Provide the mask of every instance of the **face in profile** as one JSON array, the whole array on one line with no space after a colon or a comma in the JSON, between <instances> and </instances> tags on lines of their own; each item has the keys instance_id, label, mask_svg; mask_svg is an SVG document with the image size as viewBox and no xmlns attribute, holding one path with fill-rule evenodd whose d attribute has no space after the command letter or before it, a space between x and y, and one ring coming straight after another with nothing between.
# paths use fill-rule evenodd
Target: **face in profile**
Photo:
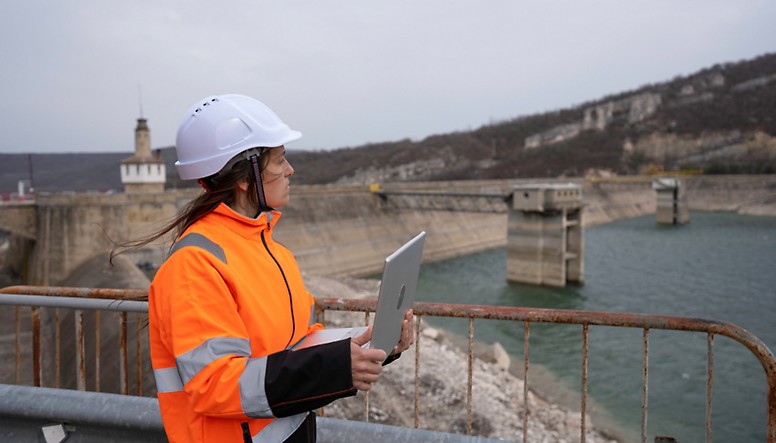
<instances>
[{"instance_id":1,"label":"face in profile","mask_svg":"<svg viewBox=\"0 0 776 443\"><path fill-rule=\"evenodd\" d=\"M287 205L289 201L290 183L290 177L294 174L294 170L286 158L284 145L267 150L267 162L262 172L262 180L266 202L269 207L276 208L281 208Z\"/></svg>"}]
</instances>

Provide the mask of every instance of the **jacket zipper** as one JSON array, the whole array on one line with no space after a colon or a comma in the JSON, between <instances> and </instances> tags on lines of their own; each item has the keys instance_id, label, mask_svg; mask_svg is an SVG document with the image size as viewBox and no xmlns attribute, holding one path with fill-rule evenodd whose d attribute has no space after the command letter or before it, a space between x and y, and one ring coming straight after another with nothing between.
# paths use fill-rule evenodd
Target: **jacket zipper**
<instances>
[{"instance_id":1,"label":"jacket zipper","mask_svg":"<svg viewBox=\"0 0 776 443\"><path fill-rule=\"evenodd\" d=\"M265 231L261 231L261 239L266 251L275 263L279 270L283 278L288 293L290 310L291 315L292 323L291 335L287 344L284 348L288 348L290 346L294 336L295 330L295 322L294 309L293 304L292 295L289 284L282 267L270 250L266 241L265 236Z\"/></svg>"},{"instance_id":2,"label":"jacket zipper","mask_svg":"<svg viewBox=\"0 0 776 443\"><path fill-rule=\"evenodd\" d=\"M249 423L247 422L242 422L241 424L244 443L252 443L252 439L250 433Z\"/></svg>"}]
</instances>

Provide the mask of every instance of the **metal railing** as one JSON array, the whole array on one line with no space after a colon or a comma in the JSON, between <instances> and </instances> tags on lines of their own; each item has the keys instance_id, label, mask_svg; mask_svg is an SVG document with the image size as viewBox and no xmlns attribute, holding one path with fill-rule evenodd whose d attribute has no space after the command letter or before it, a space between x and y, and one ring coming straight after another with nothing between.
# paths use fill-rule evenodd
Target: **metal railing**
<instances>
[{"instance_id":1,"label":"metal railing","mask_svg":"<svg viewBox=\"0 0 776 443\"><path fill-rule=\"evenodd\" d=\"M707 334L706 441L712 442L712 400L714 349L714 336L719 335L729 337L743 345L758 359L764 370L768 386L766 428L766 443L776 443L776 358L762 341L744 329L729 323L703 319L669 316L608 312L433 303L418 302L412 307L416 318L415 363L415 391L414 395L415 427L419 427L420 415L419 376L421 360L420 331L424 317L452 317L468 319L467 433L472 431L472 396L474 353L474 320L505 320L523 323L524 332L523 355L523 442L527 441L531 323L550 323L578 325L582 327L581 401L580 410L580 441L584 443L586 439L588 344L589 326L609 326L641 329L643 341L642 356L642 390L641 441L645 443L647 438L649 364L649 334L652 329L702 332ZM122 393L128 393L125 379L129 369L127 361L126 324L126 312L147 313L147 305L144 301L147 291L131 290L16 286L0 289L0 305L19 306L32 306L33 367L40 372L40 320L35 311L45 306L75 309L77 318L83 309L117 311L124 316L118 325L124 332L120 334L122 387ZM318 298L315 303L319 322L325 321L325 311L364 312L366 317L376 309L376 300ZM77 355L84 356L83 330L79 330L76 320L76 346L81 348ZM20 327L17 313L17 368L20 368ZM141 355L138 343L136 361L139 381ZM86 375L79 369L78 389L83 390L85 385L80 379ZM41 386L41 374L33 379L34 386ZM79 360L78 367L82 369L83 363ZM368 415L368 402L364 409ZM142 394L138 385L138 396Z\"/></svg>"},{"instance_id":2,"label":"metal railing","mask_svg":"<svg viewBox=\"0 0 776 443\"><path fill-rule=\"evenodd\" d=\"M524 322L523 374L523 442L527 441L527 434L530 351L530 323L574 324L582 326L582 342L580 441L584 443L586 439L588 353L589 325L636 328L643 329L641 443L647 442L649 359L649 332L653 329L700 332L707 333L707 344L706 441L712 442L712 404L714 339L715 335L727 336L742 344L756 357L763 367L768 384L766 430L766 443L776 443L776 358L767 346L758 338L746 330L730 323L704 319L670 316L592 311L433 303L416 302L412 308L416 318L415 375L415 427L419 425L419 370L421 349L419 337L422 319L426 316L468 318L468 340L467 433L472 431L472 384L474 356L474 319L501 320ZM333 298L318 298L316 302L320 322L326 310L338 311L375 312L377 301Z\"/></svg>"},{"instance_id":3,"label":"metal railing","mask_svg":"<svg viewBox=\"0 0 776 443\"><path fill-rule=\"evenodd\" d=\"M16 306L15 324L16 372L16 383L21 385L24 372L22 365L22 317L21 307L26 306L31 308L30 324L32 355L32 386L43 386L43 335L41 323L41 308L54 308L54 335L53 340L54 352L54 383L48 385L57 388L61 386L62 351L61 346L62 339L60 307L74 311L76 384L78 390L86 390L86 349L84 331L84 311L94 311L95 318L94 339L94 382L95 391L100 392L101 354L101 312L108 311L116 312L118 317L119 353L119 377L121 394L129 394L129 313L136 313L135 352L136 395L143 395L142 386L142 364L144 360L141 348L141 319L147 311L147 304L144 300L147 296L147 291L131 290L55 287L14 286L0 289L0 305Z\"/></svg>"},{"instance_id":4,"label":"metal railing","mask_svg":"<svg viewBox=\"0 0 776 443\"><path fill-rule=\"evenodd\" d=\"M40 442L43 429L59 428L59 437L52 436L53 441L89 443L107 443L168 442L164 429L157 399L153 398L52 388L8 385L0 384L0 440L17 442ZM317 443L358 443L366 441L385 443L504 443L499 440L439 432L325 417L317 417Z\"/></svg>"},{"instance_id":5,"label":"metal railing","mask_svg":"<svg viewBox=\"0 0 776 443\"><path fill-rule=\"evenodd\" d=\"M23 204L30 204L34 203L36 199L36 195L33 193L20 194L18 193L0 193L0 205Z\"/></svg>"}]
</instances>

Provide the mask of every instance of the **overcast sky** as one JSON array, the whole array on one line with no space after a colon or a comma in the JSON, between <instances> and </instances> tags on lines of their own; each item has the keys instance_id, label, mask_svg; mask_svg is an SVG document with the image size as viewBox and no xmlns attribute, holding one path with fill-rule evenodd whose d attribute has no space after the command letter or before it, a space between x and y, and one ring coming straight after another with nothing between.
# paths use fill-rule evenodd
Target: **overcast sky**
<instances>
[{"instance_id":1,"label":"overcast sky","mask_svg":"<svg viewBox=\"0 0 776 443\"><path fill-rule=\"evenodd\" d=\"M327 149L409 138L417 140L433 134L472 129L493 122L550 110L565 108L651 83L657 83L719 63L742 61L776 50L776 1L768 0L494 0L287 1L183 0L79 1L4 0L0 17L1 69L0 152L131 152L134 148L134 128L140 113L148 120L153 148L173 145L177 126L188 106L211 93L245 93L266 103L305 137L289 145L289 149Z\"/></svg>"}]
</instances>

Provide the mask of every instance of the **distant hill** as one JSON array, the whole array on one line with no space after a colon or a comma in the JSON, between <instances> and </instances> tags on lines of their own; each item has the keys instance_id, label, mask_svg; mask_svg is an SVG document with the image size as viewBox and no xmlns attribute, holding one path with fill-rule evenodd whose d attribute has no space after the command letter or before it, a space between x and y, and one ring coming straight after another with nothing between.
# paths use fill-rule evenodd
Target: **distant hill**
<instances>
[{"instance_id":1,"label":"distant hill","mask_svg":"<svg viewBox=\"0 0 776 443\"><path fill-rule=\"evenodd\" d=\"M522 116L510 120L483 126L475 130L436 135L414 142L407 139L350 148L313 152L289 150L288 155L296 171L295 183L306 184L488 179L600 175L621 175L661 171L693 170L705 173L776 174L776 54L766 54L751 60L715 65L693 74L623 92L569 108L541 114ZM125 153L31 154L0 154L0 192L16 192L18 180L29 180L31 167L34 187L39 191L75 191L120 189L119 162L132 154ZM174 148L161 149L167 164L168 187L192 186L177 179Z\"/></svg>"},{"instance_id":2,"label":"distant hill","mask_svg":"<svg viewBox=\"0 0 776 443\"><path fill-rule=\"evenodd\" d=\"M120 161L133 155L125 151L125 153L88 153L0 154L0 193L17 192L19 180L32 180L32 184L36 192L80 192L93 191L104 192L113 190L118 191L123 190L120 175ZM174 147L160 149L167 165L167 175L168 187L191 185L180 181L174 168L175 156Z\"/></svg>"},{"instance_id":3,"label":"distant hill","mask_svg":"<svg viewBox=\"0 0 776 443\"><path fill-rule=\"evenodd\" d=\"M119 164L122 159L128 157L129 153L67 153L63 154L0 154L0 193L16 192L19 180L32 180L33 187L38 191L50 192L65 191L107 190L121 188Z\"/></svg>"},{"instance_id":4,"label":"distant hill","mask_svg":"<svg viewBox=\"0 0 776 443\"><path fill-rule=\"evenodd\" d=\"M360 183L396 181L483 179L577 176L596 174L626 174L693 169L709 173L776 173L776 54L767 54L751 60L712 66L691 75L617 94L569 108L541 114L525 116L481 127L476 130L431 136L417 143L407 140L320 152L293 153L291 157L299 183Z\"/></svg>"}]
</instances>

